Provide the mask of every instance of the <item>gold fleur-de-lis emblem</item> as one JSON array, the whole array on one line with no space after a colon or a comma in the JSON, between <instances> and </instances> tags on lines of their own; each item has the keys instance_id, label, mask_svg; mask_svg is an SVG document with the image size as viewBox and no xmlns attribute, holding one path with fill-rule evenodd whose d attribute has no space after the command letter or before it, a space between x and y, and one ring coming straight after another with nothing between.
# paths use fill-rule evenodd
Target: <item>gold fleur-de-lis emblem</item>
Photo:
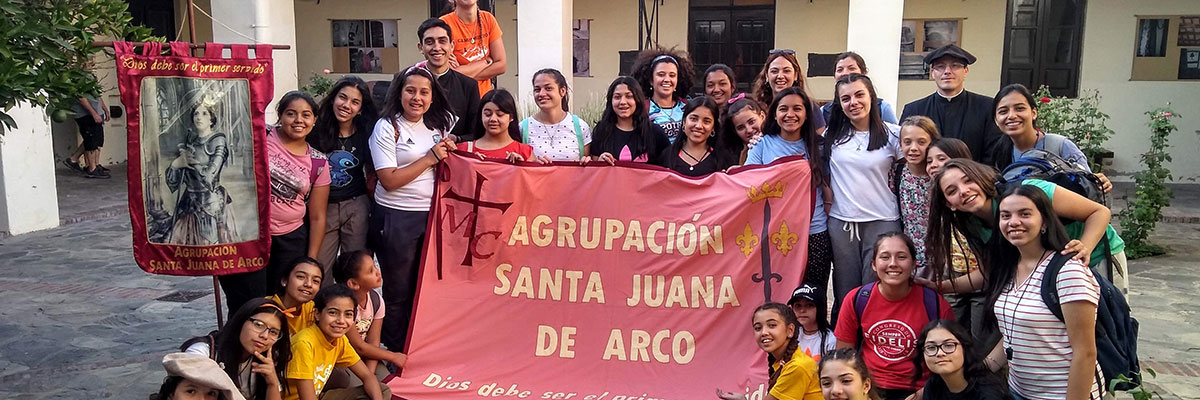
<instances>
[{"instance_id":1,"label":"gold fleur-de-lis emblem","mask_svg":"<svg viewBox=\"0 0 1200 400\"><path fill-rule=\"evenodd\" d=\"M781 226L779 231L771 235L771 239L772 243L776 244L776 248L785 256L793 249L793 245L798 241L798 235L790 232L786 223L787 222L781 222Z\"/></svg>"},{"instance_id":2,"label":"gold fleur-de-lis emblem","mask_svg":"<svg viewBox=\"0 0 1200 400\"><path fill-rule=\"evenodd\" d=\"M738 235L735 239L735 244L739 245L740 249L747 258L749 258L754 249L760 242L759 238L755 235L754 235L751 227L749 223L747 223L742 234Z\"/></svg>"}]
</instances>

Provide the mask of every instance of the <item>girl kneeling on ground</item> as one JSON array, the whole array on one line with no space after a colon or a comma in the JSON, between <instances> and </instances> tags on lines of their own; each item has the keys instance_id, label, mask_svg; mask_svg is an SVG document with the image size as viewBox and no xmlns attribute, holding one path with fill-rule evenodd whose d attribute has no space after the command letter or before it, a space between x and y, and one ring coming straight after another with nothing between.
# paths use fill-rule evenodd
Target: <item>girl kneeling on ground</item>
<instances>
[{"instance_id":1,"label":"girl kneeling on ground","mask_svg":"<svg viewBox=\"0 0 1200 400\"><path fill-rule=\"evenodd\" d=\"M287 319L280 305L270 299L258 298L245 303L232 317L222 330L186 341L181 347L181 351L208 357L221 364L225 372L244 397L251 400L280 400L282 396L280 383L286 367L291 358L290 338L286 328Z\"/></svg>"}]
</instances>

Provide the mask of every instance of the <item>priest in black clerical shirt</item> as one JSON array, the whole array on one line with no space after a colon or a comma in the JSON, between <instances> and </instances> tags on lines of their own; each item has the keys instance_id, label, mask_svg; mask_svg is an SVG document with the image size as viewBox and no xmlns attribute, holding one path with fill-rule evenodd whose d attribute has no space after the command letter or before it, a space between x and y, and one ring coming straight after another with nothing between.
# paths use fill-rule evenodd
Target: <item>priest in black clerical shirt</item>
<instances>
[{"instance_id":1,"label":"priest in black clerical shirt","mask_svg":"<svg viewBox=\"0 0 1200 400\"><path fill-rule=\"evenodd\" d=\"M978 94L965 90L964 81L969 71L969 65L976 61L976 57L955 45L951 44L939 48L931 52L924 58L924 62L930 65L930 76L935 81L937 89L934 93L924 98L916 100L904 106L901 119L914 115L922 115L930 118L937 126L942 136L956 138L964 141L970 150L975 160L990 165L989 153L997 140L1001 137L1001 133L994 121L993 97Z\"/></svg>"},{"instance_id":2,"label":"priest in black clerical shirt","mask_svg":"<svg viewBox=\"0 0 1200 400\"><path fill-rule=\"evenodd\" d=\"M417 47L426 59L424 66L436 76L447 97L451 110L458 119L450 133L458 137L459 141L474 139L469 136L480 117L480 96L477 81L450 68L449 58L452 57L453 43L450 29L446 22L437 18L429 18L420 25L417 32L419 40Z\"/></svg>"}]
</instances>

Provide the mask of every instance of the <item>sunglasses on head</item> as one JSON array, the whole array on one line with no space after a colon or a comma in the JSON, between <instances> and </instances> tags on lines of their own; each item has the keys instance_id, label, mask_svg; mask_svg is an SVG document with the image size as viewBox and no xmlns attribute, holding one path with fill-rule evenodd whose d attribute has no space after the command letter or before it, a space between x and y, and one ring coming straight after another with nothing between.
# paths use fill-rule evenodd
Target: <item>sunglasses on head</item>
<instances>
[{"instance_id":1,"label":"sunglasses on head","mask_svg":"<svg viewBox=\"0 0 1200 400\"><path fill-rule=\"evenodd\" d=\"M771 55L785 54L788 55L795 55L795 50L789 49L773 49L769 51L770 56Z\"/></svg>"}]
</instances>

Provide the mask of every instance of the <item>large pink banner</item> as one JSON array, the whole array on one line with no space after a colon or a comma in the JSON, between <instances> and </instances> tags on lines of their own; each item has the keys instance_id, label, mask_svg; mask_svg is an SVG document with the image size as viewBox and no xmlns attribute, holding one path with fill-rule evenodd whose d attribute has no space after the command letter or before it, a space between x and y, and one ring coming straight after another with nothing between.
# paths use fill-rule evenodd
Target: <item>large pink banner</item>
<instances>
[{"instance_id":1,"label":"large pink banner","mask_svg":"<svg viewBox=\"0 0 1200 400\"><path fill-rule=\"evenodd\" d=\"M604 400L714 398L715 389L742 391L761 400L766 382L765 353L757 347L751 327L752 310L768 299L784 303L803 275L812 202L808 162L792 157L772 164L692 179L658 167L630 166L522 165L480 160L460 154L449 156L440 170L412 327L409 333L409 362L402 375L387 383L399 399L447 399L504 398Z\"/></svg>"}]
</instances>

